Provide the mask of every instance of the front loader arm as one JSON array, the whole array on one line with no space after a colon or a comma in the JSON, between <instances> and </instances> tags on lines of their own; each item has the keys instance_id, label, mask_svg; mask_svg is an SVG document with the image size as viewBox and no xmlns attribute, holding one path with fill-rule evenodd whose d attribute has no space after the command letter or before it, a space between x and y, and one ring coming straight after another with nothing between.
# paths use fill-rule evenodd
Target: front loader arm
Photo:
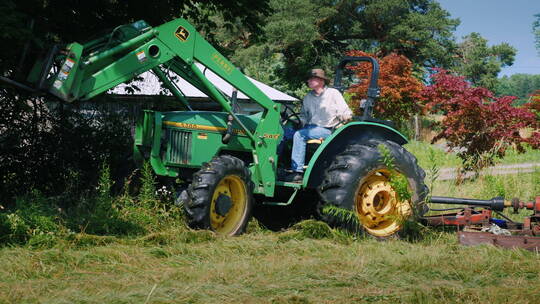
<instances>
[{"instance_id":1,"label":"front loader arm","mask_svg":"<svg viewBox=\"0 0 540 304\"><path fill-rule=\"evenodd\" d=\"M276 149L282 131L279 121L279 107L262 92L212 46L184 19L177 19L155 28L142 26L136 35L129 31L131 37L109 48L96 46L96 41L83 45L76 43L69 44L59 56L63 56L59 69L54 75L46 80L49 92L66 101L81 100L88 100L151 69L181 102L187 104L183 94L167 79L162 69L172 70L220 104L224 111L229 113L251 139L254 164L251 167L256 187L255 191L269 196L273 195L277 162ZM254 132L246 128L233 112L229 101L208 79L196 64L197 62L219 76L254 101L261 105L264 110L259 124ZM50 74L50 67L46 61L40 65L47 72L41 74ZM38 80L44 82L43 75ZM99 43L108 40L102 38ZM91 46L92 52L86 51Z\"/></svg>"},{"instance_id":2,"label":"front loader arm","mask_svg":"<svg viewBox=\"0 0 540 304\"><path fill-rule=\"evenodd\" d=\"M196 31L187 21L179 19L158 27L159 34L158 39L163 42L170 52L178 56L172 60L176 63L171 65L171 69L180 75L185 74L202 82L205 90L215 100L219 103L225 111L231 114L252 140L253 147L252 152L255 165L253 172L259 182L257 192L263 192L269 196L273 195L275 183L275 174L277 163L276 149L282 130L279 121L279 107L262 92L200 35ZM254 133L245 128L232 111L230 103L204 75L194 62L199 62L253 100L262 106L264 110L260 121Z\"/></svg>"}]
</instances>

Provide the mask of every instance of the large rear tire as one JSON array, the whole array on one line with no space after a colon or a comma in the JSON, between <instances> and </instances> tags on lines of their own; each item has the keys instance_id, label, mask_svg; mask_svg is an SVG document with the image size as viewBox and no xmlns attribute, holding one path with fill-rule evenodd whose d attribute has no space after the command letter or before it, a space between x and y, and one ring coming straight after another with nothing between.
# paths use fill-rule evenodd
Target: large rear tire
<instances>
[{"instance_id":1,"label":"large rear tire","mask_svg":"<svg viewBox=\"0 0 540 304\"><path fill-rule=\"evenodd\" d=\"M253 200L253 183L250 177L250 172L241 159L228 155L221 155L213 158L210 162L203 164L202 168L193 175L193 180L182 199L188 225L192 228L199 229L208 229L220 234L232 236L242 234L245 230L251 215Z\"/></svg>"},{"instance_id":2,"label":"large rear tire","mask_svg":"<svg viewBox=\"0 0 540 304\"><path fill-rule=\"evenodd\" d=\"M402 147L392 141L371 139L364 142L350 146L343 152L337 155L332 163L325 172L325 176L318 190L321 200L319 208L319 216L331 226L345 228L357 232L364 231L376 237L383 238L392 236L401 230L404 220L414 215L421 215L424 211L424 200L428 192L427 188L424 183L425 172L418 166L416 158ZM412 197L408 200L400 199L399 191L390 180L392 171L384 162L378 146L382 144L387 147L394 159L393 164L396 172L405 176L407 181L407 188ZM344 219L338 212L323 212L322 208L329 205L353 211L361 225L361 227Z\"/></svg>"}]
</instances>

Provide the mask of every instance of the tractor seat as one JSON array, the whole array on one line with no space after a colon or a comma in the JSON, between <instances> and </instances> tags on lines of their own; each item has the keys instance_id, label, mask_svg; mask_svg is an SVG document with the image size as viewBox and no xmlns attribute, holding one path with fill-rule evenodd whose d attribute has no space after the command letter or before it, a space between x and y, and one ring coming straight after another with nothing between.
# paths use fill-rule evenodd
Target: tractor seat
<instances>
[{"instance_id":1,"label":"tractor seat","mask_svg":"<svg viewBox=\"0 0 540 304\"><path fill-rule=\"evenodd\" d=\"M311 139L306 141L306 153L305 164L308 164L315 152L323 142L324 140L324 138L321 138L317 139ZM304 165L304 170L308 169L307 168L307 165Z\"/></svg>"}]
</instances>

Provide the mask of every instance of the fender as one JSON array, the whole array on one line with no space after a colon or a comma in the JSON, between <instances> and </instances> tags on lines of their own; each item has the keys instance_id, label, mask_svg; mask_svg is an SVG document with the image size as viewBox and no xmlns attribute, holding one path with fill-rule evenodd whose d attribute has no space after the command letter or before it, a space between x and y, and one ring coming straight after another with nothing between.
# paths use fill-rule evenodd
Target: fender
<instances>
[{"instance_id":1,"label":"fender","mask_svg":"<svg viewBox=\"0 0 540 304\"><path fill-rule=\"evenodd\" d=\"M336 155L342 152L350 145L362 142L363 139L370 138L374 138L396 142L398 144L403 145L408 142L407 138L397 130L384 124L374 122L363 121L359 122L352 122L336 130L333 134L326 138L310 160L309 164L304 176L303 188L316 188L322 181L325 169L328 168Z\"/></svg>"}]
</instances>

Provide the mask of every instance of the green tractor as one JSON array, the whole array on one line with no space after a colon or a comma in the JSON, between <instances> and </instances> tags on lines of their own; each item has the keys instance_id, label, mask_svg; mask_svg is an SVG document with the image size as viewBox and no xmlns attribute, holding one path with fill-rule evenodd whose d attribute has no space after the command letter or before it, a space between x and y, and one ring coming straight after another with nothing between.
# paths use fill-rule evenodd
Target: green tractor
<instances>
[{"instance_id":1,"label":"green tractor","mask_svg":"<svg viewBox=\"0 0 540 304\"><path fill-rule=\"evenodd\" d=\"M277 155L276 151L283 134L282 125L296 121L298 117L292 106L272 101L201 36L186 20L177 19L154 28L142 21L118 27L110 34L83 44L75 43L55 46L34 65L25 84L1 77L11 84L41 93L51 94L64 101L88 100L147 71L152 71L178 100L178 111L164 112L146 110L136 126L134 142L134 157L140 161L148 161L157 175L180 181L179 201L183 206L190 228L209 229L224 235L238 235L245 231L248 222L253 215L270 228L279 229L299 219L314 216L334 226L344 225L339 217L322 211L327 206L334 206L355 212L363 230L376 237L389 237L400 231L404 219L413 215L425 198L427 189L423 182L425 174L418 166L415 157L402 147L408 140L387 122L375 119L370 115L379 93L377 82L379 68L376 61L369 57L346 57L339 64L335 74L334 86L342 90L341 78L347 64L364 61L371 63L372 73L363 115L337 129L322 142L312 144L312 150L302 183L285 182L278 178L278 165L288 163L288 155ZM262 111L251 116L235 112L235 97L229 98L207 79L207 69L216 74L261 107ZM170 72L180 76L219 104L221 111L193 111L186 97L171 79ZM407 188L412 195L410 199L401 198L390 180L394 170L406 177ZM393 155L394 168L390 168L383 161L381 144Z\"/></svg>"}]
</instances>

